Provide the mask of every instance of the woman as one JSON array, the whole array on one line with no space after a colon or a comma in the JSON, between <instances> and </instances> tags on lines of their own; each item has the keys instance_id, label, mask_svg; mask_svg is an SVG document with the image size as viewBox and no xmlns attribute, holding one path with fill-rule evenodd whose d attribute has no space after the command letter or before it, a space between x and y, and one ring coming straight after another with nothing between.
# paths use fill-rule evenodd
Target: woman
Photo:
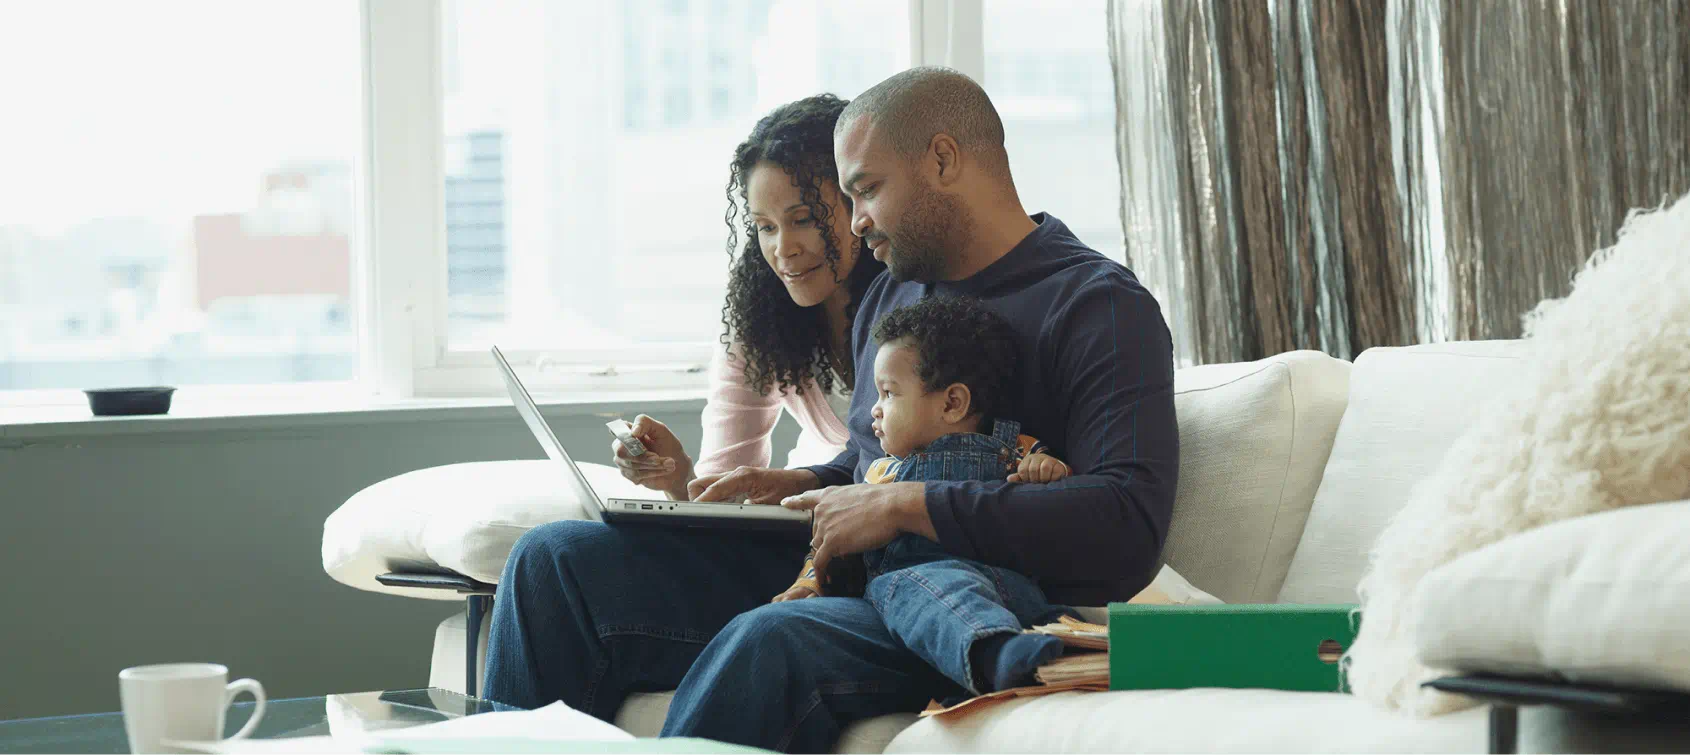
<instances>
[{"instance_id":1,"label":"woman","mask_svg":"<svg viewBox=\"0 0 1690 755\"><path fill-rule=\"evenodd\" d=\"M689 500L688 484L699 477L723 473L740 466L767 467L771 461L770 435L783 408L795 417L803 431L789 463L823 463L842 450L848 438L845 422L854 373L848 335L861 296L883 267L851 231L851 202L839 189L833 150L833 125L848 102L828 93L785 104L760 120L734 154L727 186L730 268L727 298L723 308L723 346L711 364L711 392L703 414L703 453L695 464L668 426L641 414L632 430L649 452L632 459L613 441L614 461L626 479L676 500Z\"/></svg>"}]
</instances>

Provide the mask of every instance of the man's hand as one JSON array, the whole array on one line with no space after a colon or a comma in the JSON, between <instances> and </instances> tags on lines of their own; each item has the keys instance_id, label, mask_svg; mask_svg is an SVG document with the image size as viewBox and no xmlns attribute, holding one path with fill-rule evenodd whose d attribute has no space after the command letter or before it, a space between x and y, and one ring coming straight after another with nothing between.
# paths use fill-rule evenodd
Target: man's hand
<instances>
[{"instance_id":1,"label":"man's hand","mask_svg":"<svg viewBox=\"0 0 1690 755\"><path fill-rule=\"evenodd\" d=\"M813 489L819 485L818 476L807 470L795 470L740 467L730 472L699 477L687 484L687 492L692 500L707 502L743 501L760 504L777 504L784 498Z\"/></svg>"},{"instance_id":2,"label":"man's hand","mask_svg":"<svg viewBox=\"0 0 1690 755\"><path fill-rule=\"evenodd\" d=\"M936 541L938 538L926 509L925 486L917 481L885 484L859 484L831 487L788 497L780 503L788 509L812 511L812 547L817 548L814 564L817 575L825 581L826 567L831 558L860 553L884 546L902 533L918 534Z\"/></svg>"}]
</instances>

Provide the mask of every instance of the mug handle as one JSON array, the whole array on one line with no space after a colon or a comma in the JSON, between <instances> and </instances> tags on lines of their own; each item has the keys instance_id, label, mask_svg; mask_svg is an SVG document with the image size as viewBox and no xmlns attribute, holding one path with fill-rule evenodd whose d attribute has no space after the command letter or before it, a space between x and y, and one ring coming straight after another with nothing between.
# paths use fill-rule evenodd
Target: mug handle
<instances>
[{"instance_id":1,"label":"mug handle","mask_svg":"<svg viewBox=\"0 0 1690 755\"><path fill-rule=\"evenodd\" d=\"M255 698L256 704L250 717L240 730L225 741L244 739L251 735L259 723L265 711L266 703L266 694L261 684L256 680L249 678L243 678L227 684L225 694L225 707L233 703L235 697L242 691L249 692Z\"/></svg>"}]
</instances>

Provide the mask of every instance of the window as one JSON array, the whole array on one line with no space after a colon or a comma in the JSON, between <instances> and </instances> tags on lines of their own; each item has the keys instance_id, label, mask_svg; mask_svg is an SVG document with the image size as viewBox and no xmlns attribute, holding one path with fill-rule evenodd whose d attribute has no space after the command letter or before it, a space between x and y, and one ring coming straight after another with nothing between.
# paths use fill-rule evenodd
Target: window
<instances>
[{"instance_id":1,"label":"window","mask_svg":"<svg viewBox=\"0 0 1690 755\"><path fill-rule=\"evenodd\" d=\"M352 313L353 166L359 131L359 4L353 0L274 0L233 4L216 0L154 0L144 3L66 1L0 4L0 99L7 111L0 123L0 380L0 391L161 384L237 384L351 380L359 363Z\"/></svg>"},{"instance_id":2,"label":"window","mask_svg":"<svg viewBox=\"0 0 1690 755\"><path fill-rule=\"evenodd\" d=\"M66 0L0 5L0 100L8 106L0 133L0 391L166 383L175 385L356 382L385 396L496 394L502 388L483 349L498 342L539 389L701 387L699 368L718 334L731 231L724 225L726 161L758 117L780 104L826 90L848 98L909 64L949 64L985 83L1004 116L1016 176L1029 210L1049 209L1106 253L1121 249L1112 143L1113 96L1104 40L1104 0L636 0L584 3L543 0L156 0L148 3Z\"/></svg>"},{"instance_id":3,"label":"window","mask_svg":"<svg viewBox=\"0 0 1690 755\"><path fill-rule=\"evenodd\" d=\"M985 0L983 26L984 84L1005 123L1006 146L1019 193L1029 212L1048 211L1065 222L1083 242L1119 260L1125 255L1120 218L1120 192L1115 151L1115 107L1112 71L1107 50L1106 0Z\"/></svg>"},{"instance_id":4,"label":"window","mask_svg":"<svg viewBox=\"0 0 1690 755\"><path fill-rule=\"evenodd\" d=\"M529 2L446 2L443 14L445 84L446 350L477 353L495 342L508 350L642 348L659 358L681 345L706 346L718 336L727 267L726 166L734 148L763 113L784 102L827 90L848 98L908 65L907 0L837 3L802 0L633 0L617 3Z\"/></svg>"}]
</instances>

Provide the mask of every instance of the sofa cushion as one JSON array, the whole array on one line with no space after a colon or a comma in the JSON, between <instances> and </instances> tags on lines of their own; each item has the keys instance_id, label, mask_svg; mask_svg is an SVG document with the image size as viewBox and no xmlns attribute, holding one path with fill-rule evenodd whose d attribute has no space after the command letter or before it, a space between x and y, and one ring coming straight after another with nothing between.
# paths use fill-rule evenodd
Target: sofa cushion
<instances>
[{"instance_id":1,"label":"sofa cushion","mask_svg":"<svg viewBox=\"0 0 1690 755\"><path fill-rule=\"evenodd\" d=\"M1278 594L1306 520L1346 402L1350 364L1318 352L1298 350L1254 362L1199 366L1177 370L1175 383L1181 450L1180 481L1164 558L1194 585L1227 602L1272 602Z\"/></svg>"},{"instance_id":2,"label":"sofa cushion","mask_svg":"<svg viewBox=\"0 0 1690 755\"><path fill-rule=\"evenodd\" d=\"M1357 359L1350 377L1348 402L1310 513L1277 601L1297 603L1356 603L1356 586L1367 565L1369 548L1391 519L1406 504L1414 484L1429 474L1487 399L1504 387L1518 365L1523 345L1520 341L1461 342L1366 350Z\"/></svg>"},{"instance_id":3,"label":"sofa cushion","mask_svg":"<svg viewBox=\"0 0 1690 755\"><path fill-rule=\"evenodd\" d=\"M1202 688L1180 690L1145 690L1098 693L1066 693L1007 701L956 719L928 718L916 723L892 740L886 752L1079 753L1318 753L1393 752L1468 753L1485 751L1486 712L1474 709L1431 720L1383 712L1348 694Z\"/></svg>"},{"instance_id":4,"label":"sofa cushion","mask_svg":"<svg viewBox=\"0 0 1690 755\"><path fill-rule=\"evenodd\" d=\"M1417 588L1410 607L1416 644L1422 661L1434 667L1505 673L1556 673L1572 681L1690 690L1690 643L1685 642L1690 615L1690 501L1633 507L1561 521L1493 543L1429 572Z\"/></svg>"},{"instance_id":5,"label":"sofa cushion","mask_svg":"<svg viewBox=\"0 0 1690 755\"><path fill-rule=\"evenodd\" d=\"M387 587L375 581L377 575L398 570L452 570L485 582L496 583L513 544L528 529L550 521L585 518L584 509L562 483L563 470L549 459L455 464L418 470L378 482L352 496L325 521L322 548L323 568L334 579L359 589L415 597L458 601L462 598L453 591ZM649 493L627 481L611 466L586 463L579 465L596 491L606 497L647 497Z\"/></svg>"}]
</instances>

